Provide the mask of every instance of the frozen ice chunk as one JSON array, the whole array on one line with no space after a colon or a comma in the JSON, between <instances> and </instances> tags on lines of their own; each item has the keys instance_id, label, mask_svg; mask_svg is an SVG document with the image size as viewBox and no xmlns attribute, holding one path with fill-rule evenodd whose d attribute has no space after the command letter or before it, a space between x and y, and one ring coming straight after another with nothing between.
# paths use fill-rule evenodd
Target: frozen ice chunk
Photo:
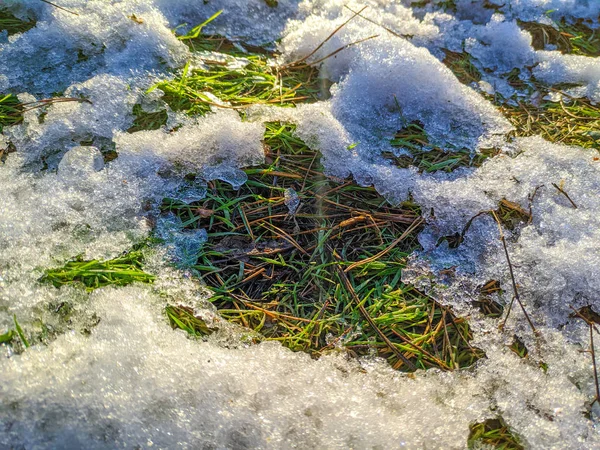
<instances>
[{"instance_id":1,"label":"frozen ice chunk","mask_svg":"<svg viewBox=\"0 0 600 450\"><path fill-rule=\"evenodd\" d=\"M289 188L284 191L284 204L288 207L289 215L294 215L300 205L300 199L298 195L294 189Z\"/></svg>"},{"instance_id":2,"label":"frozen ice chunk","mask_svg":"<svg viewBox=\"0 0 600 450\"><path fill-rule=\"evenodd\" d=\"M103 169L104 163L103 156L97 148L93 147L85 147L81 146L70 149L63 157L58 166L58 171L61 177L76 178L84 178L89 174Z\"/></svg>"},{"instance_id":3,"label":"frozen ice chunk","mask_svg":"<svg viewBox=\"0 0 600 450\"><path fill-rule=\"evenodd\" d=\"M583 86L578 89L575 88L567 89L566 92L576 97L580 97L585 96L596 102L600 101L600 65L597 59L584 56L562 54L559 52L537 51L540 64L534 68L533 73L537 79L549 84L568 83L579 84Z\"/></svg>"},{"instance_id":4,"label":"frozen ice chunk","mask_svg":"<svg viewBox=\"0 0 600 450\"><path fill-rule=\"evenodd\" d=\"M195 265L198 259L200 251L207 238L207 233L205 229L189 230L183 229L181 221L177 216L171 214L167 216L159 218L156 227L157 236L164 240L168 254L173 260L178 267L185 268Z\"/></svg>"},{"instance_id":5,"label":"frozen ice chunk","mask_svg":"<svg viewBox=\"0 0 600 450\"><path fill-rule=\"evenodd\" d=\"M535 60L535 53L531 45L532 41L531 35L519 27L515 21L506 21L502 15L495 14L485 27L479 27L475 28L476 39L472 38L466 40L466 51L478 59L483 66L503 73L509 72L514 68L521 68L533 64Z\"/></svg>"},{"instance_id":6,"label":"frozen ice chunk","mask_svg":"<svg viewBox=\"0 0 600 450\"><path fill-rule=\"evenodd\" d=\"M212 166L218 166L224 163L222 170L260 163L264 157L262 142L265 126L261 123L242 122L237 112L230 110L218 110L214 113L196 120L189 121L176 131L171 133L164 130L144 131L131 134L122 133L116 138L117 148L125 154L135 155L141 153L152 154L154 158L175 163L192 172L202 169L208 170ZM240 185L244 183L235 172L230 172L232 184Z\"/></svg>"}]
</instances>

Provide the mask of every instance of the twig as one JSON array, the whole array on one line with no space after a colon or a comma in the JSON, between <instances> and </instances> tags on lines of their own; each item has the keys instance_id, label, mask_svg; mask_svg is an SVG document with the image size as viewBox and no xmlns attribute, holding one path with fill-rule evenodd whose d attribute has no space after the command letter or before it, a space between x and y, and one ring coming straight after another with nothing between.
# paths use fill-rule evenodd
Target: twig
<instances>
[{"instance_id":1,"label":"twig","mask_svg":"<svg viewBox=\"0 0 600 450\"><path fill-rule=\"evenodd\" d=\"M508 318L510 314L515 298L515 296L513 295L509 304L507 312L505 317L502 323L499 327L500 330L503 330L506 324Z\"/></svg>"},{"instance_id":2,"label":"twig","mask_svg":"<svg viewBox=\"0 0 600 450\"><path fill-rule=\"evenodd\" d=\"M354 11L353 9L346 5L344 7L360 17L375 25L376 25L382 28L391 34L395 36L400 38L405 39L411 35L402 35L379 23L361 14L364 9L364 8L358 12Z\"/></svg>"},{"instance_id":3,"label":"twig","mask_svg":"<svg viewBox=\"0 0 600 450\"><path fill-rule=\"evenodd\" d=\"M349 280L347 275L341 268L339 264L334 266L346 289L356 304L359 310L372 329L374 330L394 354L398 358L412 370L417 370L417 367L401 353L389 339L378 327L365 308ZM335 252L330 249L333 256L341 263L342 259Z\"/></svg>"},{"instance_id":4,"label":"twig","mask_svg":"<svg viewBox=\"0 0 600 450\"><path fill-rule=\"evenodd\" d=\"M595 349L594 345L593 332L595 328L598 333L598 331L593 323L570 304L570 307L578 317L585 321L589 328L590 336L590 353L592 357L592 361L593 365L595 386L596 395L593 402L592 400L592 405L596 402L600 402L600 385L599 381L595 355Z\"/></svg>"},{"instance_id":5,"label":"twig","mask_svg":"<svg viewBox=\"0 0 600 450\"><path fill-rule=\"evenodd\" d=\"M22 103L16 106L22 107L23 109L20 113L27 112L39 108L52 104L56 103L71 102L75 102L93 104L90 100L85 98L69 97L62 97L58 98L43 99L38 101ZM34 105L27 108L23 108L29 105Z\"/></svg>"},{"instance_id":6,"label":"twig","mask_svg":"<svg viewBox=\"0 0 600 450\"><path fill-rule=\"evenodd\" d=\"M578 207L570 197L566 191L565 191L559 186L555 183L552 183L553 186L569 200L574 209L577 209Z\"/></svg>"},{"instance_id":7,"label":"twig","mask_svg":"<svg viewBox=\"0 0 600 450\"><path fill-rule=\"evenodd\" d=\"M531 328L535 334L539 334L535 327L521 301L516 282L515 280L513 268L510 259L506 242L504 234L502 228L501 223L495 212L491 211L494 218L497 223L499 231L501 241L504 249L505 255L508 265L513 289L514 297L519 304Z\"/></svg>"},{"instance_id":8,"label":"twig","mask_svg":"<svg viewBox=\"0 0 600 450\"><path fill-rule=\"evenodd\" d=\"M528 224L532 222L533 218L532 210L533 206L533 202L537 193L540 188L544 187L544 185L539 185L541 186L537 186L534 190L533 193L528 196L529 204L529 215Z\"/></svg>"},{"instance_id":9,"label":"twig","mask_svg":"<svg viewBox=\"0 0 600 450\"><path fill-rule=\"evenodd\" d=\"M315 65L320 63L327 59L348 48L371 39L379 37L379 35L374 35L367 37L347 44L339 48L333 52L322 58L318 60L311 63L310 65Z\"/></svg>"},{"instance_id":10,"label":"twig","mask_svg":"<svg viewBox=\"0 0 600 450\"><path fill-rule=\"evenodd\" d=\"M41 1L59 9L69 13L75 15L79 16L79 14L75 12L69 10L65 8L55 4L47 0L41 0Z\"/></svg>"},{"instance_id":11,"label":"twig","mask_svg":"<svg viewBox=\"0 0 600 450\"><path fill-rule=\"evenodd\" d=\"M358 15L369 6L364 6L360 11L352 16L346 21L338 27L324 40L311 52L307 55L298 60L285 65L281 68L284 68L302 63L315 54L318 50L322 48L325 43L327 42L345 26Z\"/></svg>"}]
</instances>

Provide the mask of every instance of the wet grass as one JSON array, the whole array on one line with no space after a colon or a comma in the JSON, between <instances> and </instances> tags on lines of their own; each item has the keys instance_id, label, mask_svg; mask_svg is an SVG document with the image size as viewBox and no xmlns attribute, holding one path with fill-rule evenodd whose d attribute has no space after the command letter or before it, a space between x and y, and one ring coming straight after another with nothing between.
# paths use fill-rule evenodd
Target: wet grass
<instances>
[{"instance_id":1,"label":"wet grass","mask_svg":"<svg viewBox=\"0 0 600 450\"><path fill-rule=\"evenodd\" d=\"M222 36L202 34L202 28L221 14L218 12L206 21L190 30L187 34L177 38L186 43L199 59L194 67L188 62L180 75L171 80L161 82L152 87L150 91L157 88L165 93L163 99L174 111L183 111L190 115L203 115L209 112L212 106L218 106L239 109L255 104L267 104L279 106L293 106L299 103L316 101L320 98L321 84L318 78L318 71L309 65L286 67L279 66L275 62L276 53L263 48L233 41Z\"/></svg>"},{"instance_id":2,"label":"wet grass","mask_svg":"<svg viewBox=\"0 0 600 450\"><path fill-rule=\"evenodd\" d=\"M163 109L155 112L145 112L140 104L136 104L133 108L134 122L132 126L127 131L130 133L146 130L154 130L159 129L167 123L168 116L166 110Z\"/></svg>"},{"instance_id":3,"label":"wet grass","mask_svg":"<svg viewBox=\"0 0 600 450\"><path fill-rule=\"evenodd\" d=\"M511 431L502 418L490 419L483 422L470 425L470 434L468 440L468 449L482 448L482 446L487 446L499 450L524 450L524 446L520 442L517 436Z\"/></svg>"},{"instance_id":4,"label":"wet grass","mask_svg":"<svg viewBox=\"0 0 600 450\"><path fill-rule=\"evenodd\" d=\"M27 31L35 26L35 21L29 20L22 20L16 17L5 9L0 6L0 31L7 31L9 36L14 34L26 32Z\"/></svg>"},{"instance_id":5,"label":"wet grass","mask_svg":"<svg viewBox=\"0 0 600 450\"><path fill-rule=\"evenodd\" d=\"M154 86L165 92L163 99L174 111L183 111L191 115L205 115L215 105L239 109L255 104L269 104L279 106L293 106L298 103L317 100L320 92L316 69L290 70L281 71L275 66L271 64L268 58L262 55L246 55L243 67L230 67L225 61L205 60L205 67L193 69L187 64L180 76L172 80L159 83Z\"/></svg>"},{"instance_id":6,"label":"wet grass","mask_svg":"<svg viewBox=\"0 0 600 450\"><path fill-rule=\"evenodd\" d=\"M68 262L61 268L51 269L46 270L40 281L50 283L58 288L65 285L83 285L87 291L92 291L98 288L109 286L124 286L135 282L150 283L154 281L155 277L147 273L142 270L143 256L140 251L132 251L122 256L111 260L104 261L94 260L86 261L78 259Z\"/></svg>"},{"instance_id":7,"label":"wet grass","mask_svg":"<svg viewBox=\"0 0 600 450\"><path fill-rule=\"evenodd\" d=\"M165 313L173 329L179 328L185 331L192 336L199 337L207 336L213 333L215 329L208 327L204 320L196 316L191 308L184 306L180 306L168 305L165 309Z\"/></svg>"},{"instance_id":8,"label":"wet grass","mask_svg":"<svg viewBox=\"0 0 600 450\"><path fill-rule=\"evenodd\" d=\"M349 180L334 180L324 177L319 155L294 136L294 124L269 123L265 134L266 164L245 170L249 181L237 192L230 185L217 181L211 183L205 200L187 205L167 198L163 204L163 212L177 214L188 228L207 228L209 238L194 268L214 293L211 300L225 319L255 331L265 340L274 340L295 351L304 351L316 358L329 351L343 351L352 356L376 355L386 359L396 369L407 371L436 367L449 370L470 366L484 354L470 345L471 332L467 322L416 289L400 280L407 256L419 246L415 238L422 225L418 206L408 202L396 207L390 205L372 189L357 186Z\"/></svg>"},{"instance_id":9,"label":"wet grass","mask_svg":"<svg viewBox=\"0 0 600 450\"><path fill-rule=\"evenodd\" d=\"M574 98L563 91L572 86L548 86L533 79L527 82L520 80L518 70L513 70L506 78L509 84L524 95L520 98L506 99L499 94L486 97L494 103L516 129L511 135L519 137L539 135L551 142L596 149L600 150L600 107L586 98ZM530 31L551 33L548 28L556 32L555 39L551 41L566 53L581 54L589 56L596 56L600 50L600 41L593 30L589 29L584 33L568 27L574 35L564 31L558 31L551 27L539 24L531 24ZM443 61L453 72L462 83L469 85L481 79L481 75L475 66L469 54L446 51L446 57ZM549 94L560 94L563 99L556 101L550 100ZM581 24L574 27L579 30L586 27ZM534 32L534 47L542 44L537 43ZM421 138L414 143L417 147L421 142ZM586 47L576 43L587 42ZM537 99L531 99L534 93ZM419 132L413 133L418 136Z\"/></svg>"},{"instance_id":10,"label":"wet grass","mask_svg":"<svg viewBox=\"0 0 600 450\"><path fill-rule=\"evenodd\" d=\"M445 57L442 62L450 68L457 78L464 84L468 85L480 81L482 77L480 72L474 64L471 57L468 53L464 52L459 53L444 49Z\"/></svg>"},{"instance_id":11,"label":"wet grass","mask_svg":"<svg viewBox=\"0 0 600 450\"><path fill-rule=\"evenodd\" d=\"M23 108L16 96L11 94L0 94L0 132L2 132L5 127L15 125L23 121Z\"/></svg>"},{"instance_id":12,"label":"wet grass","mask_svg":"<svg viewBox=\"0 0 600 450\"><path fill-rule=\"evenodd\" d=\"M485 160L498 154L497 149L484 149L478 153L473 154L469 149L463 148L441 148L430 144L427 134L420 122L412 122L397 132L395 136L391 141L392 146L408 150L410 155L396 156L388 151L382 155L392 161L397 167L406 168L414 166L421 172L432 172L441 171L450 172L460 167L479 167Z\"/></svg>"}]
</instances>

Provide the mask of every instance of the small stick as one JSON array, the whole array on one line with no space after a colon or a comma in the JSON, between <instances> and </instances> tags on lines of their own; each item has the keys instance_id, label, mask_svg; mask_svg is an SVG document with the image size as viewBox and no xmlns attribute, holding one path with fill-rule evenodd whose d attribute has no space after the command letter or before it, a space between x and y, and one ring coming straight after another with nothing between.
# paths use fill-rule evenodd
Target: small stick
<instances>
[{"instance_id":1,"label":"small stick","mask_svg":"<svg viewBox=\"0 0 600 450\"><path fill-rule=\"evenodd\" d=\"M510 303L508 308L507 313L502 323L499 327L500 330L503 330L506 324L506 322L510 314L515 298L514 294L513 296Z\"/></svg>"},{"instance_id":2,"label":"small stick","mask_svg":"<svg viewBox=\"0 0 600 450\"><path fill-rule=\"evenodd\" d=\"M47 0L41 0L41 1L57 8L64 11L69 13L75 15L79 16L79 14L75 12L69 10L65 8L55 4Z\"/></svg>"},{"instance_id":3,"label":"small stick","mask_svg":"<svg viewBox=\"0 0 600 450\"><path fill-rule=\"evenodd\" d=\"M382 28L391 34L397 37L405 39L411 35L408 35L404 36L379 23L361 14L362 12L365 8L364 8L358 12L355 11L351 8L346 5L344 5L344 7L360 17L375 25L376 25Z\"/></svg>"},{"instance_id":4,"label":"small stick","mask_svg":"<svg viewBox=\"0 0 600 450\"><path fill-rule=\"evenodd\" d=\"M379 35L374 35L367 37L347 44L339 48L333 52L322 58L318 60L311 63L310 65L315 65L320 63L327 59L348 48L371 39L379 37Z\"/></svg>"},{"instance_id":5,"label":"small stick","mask_svg":"<svg viewBox=\"0 0 600 450\"><path fill-rule=\"evenodd\" d=\"M511 263L505 238L502 228L501 224L495 212L491 211L492 214L497 223L500 235L500 239L502 243L504 249L505 255L508 265L514 294L514 298L516 299L520 306L532 330L535 334L539 334L535 327L521 301L518 290L517 285L515 280L513 268Z\"/></svg>"},{"instance_id":6,"label":"small stick","mask_svg":"<svg viewBox=\"0 0 600 450\"><path fill-rule=\"evenodd\" d=\"M578 317L585 321L589 328L590 336L590 353L592 357L595 385L596 395L592 404L593 405L596 401L600 402L600 385L598 377L597 367L596 363L594 342L593 335L593 330L595 329L595 325L590 321L571 305L570 307Z\"/></svg>"},{"instance_id":7,"label":"small stick","mask_svg":"<svg viewBox=\"0 0 600 450\"><path fill-rule=\"evenodd\" d=\"M533 214L532 215L533 202L537 193L540 188L544 187L544 185L541 185L536 187L532 194L529 195L529 218L527 223L529 224L532 222Z\"/></svg>"},{"instance_id":8,"label":"small stick","mask_svg":"<svg viewBox=\"0 0 600 450\"><path fill-rule=\"evenodd\" d=\"M577 206L567 193L559 186L555 183L552 183L553 186L569 200L569 201L575 210L576 209L578 208Z\"/></svg>"},{"instance_id":9,"label":"small stick","mask_svg":"<svg viewBox=\"0 0 600 450\"><path fill-rule=\"evenodd\" d=\"M327 42L346 25L369 6L364 6L360 11L352 16L346 21L338 27L323 41L311 52L307 55L296 61L285 65L281 68L284 68L298 64L303 62L315 54L318 50L322 48L325 43Z\"/></svg>"}]
</instances>

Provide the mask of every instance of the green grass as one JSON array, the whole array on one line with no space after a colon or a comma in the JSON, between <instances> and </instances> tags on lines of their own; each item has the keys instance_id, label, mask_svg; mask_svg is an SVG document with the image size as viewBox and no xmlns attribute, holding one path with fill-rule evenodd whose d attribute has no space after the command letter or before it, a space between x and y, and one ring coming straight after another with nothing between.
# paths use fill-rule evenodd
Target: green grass
<instances>
[{"instance_id":1,"label":"green grass","mask_svg":"<svg viewBox=\"0 0 600 450\"><path fill-rule=\"evenodd\" d=\"M2 132L4 127L15 125L19 123L23 120L22 108L19 101L15 95L9 94L0 94L0 132Z\"/></svg>"},{"instance_id":2,"label":"green grass","mask_svg":"<svg viewBox=\"0 0 600 450\"><path fill-rule=\"evenodd\" d=\"M96 260L86 261L79 259L66 263L63 267L55 269L47 269L41 281L50 283L58 288L65 285L73 285L82 284L89 292L99 288L111 285L116 286L124 286L135 282L150 283L154 281L155 277L147 273L142 270L143 256L140 251L132 251L120 257L106 261L100 261Z\"/></svg>"},{"instance_id":3,"label":"green grass","mask_svg":"<svg viewBox=\"0 0 600 450\"><path fill-rule=\"evenodd\" d=\"M500 94L486 97L494 103L516 129L511 135L519 137L539 135L551 142L573 145L600 150L600 108L587 99L576 99L564 94L563 90L570 86L548 86L535 80L524 82L519 79L519 71L515 70L506 76L510 85L528 96L538 91L540 100L552 92L562 92L568 100L558 101L542 100L535 104L530 101L505 99ZM555 32L554 39L549 42L559 46L562 52L592 56L600 55L600 40L593 30L582 31L586 27L580 24L570 28L563 24L560 32L546 25L534 24L521 24L534 35L534 46L540 47L539 38L537 34ZM481 79L481 75L476 68L469 53L455 53L447 51L443 61L453 72L461 82L468 85ZM413 138L416 147L423 142L421 137ZM412 134L419 136L418 130L413 130ZM581 42L588 42L584 48Z\"/></svg>"},{"instance_id":4,"label":"green grass","mask_svg":"<svg viewBox=\"0 0 600 450\"><path fill-rule=\"evenodd\" d=\"M516 335L513 336L513 341L509 347L511 351L512 351L516 354L521 358L525 358L528 354L528 350L527 348L521 339Z\"/></svg>"},{"instance_id":5,"label":"green grass","mask_svg":"<svg viewBox=\"0 0 600 450\"><path fill-rule=\"evenodd\" d=\"M600 55L600 35L597 30L589 27L580 21L570 25L563 20L557 23L558 29L552 26L534 22L520 22L520 26L532 35L532 46L537 50L543 50L548 44L556 46L561 53L595 57Z\"/></svg>"},{"instance_id":6,"label":"green grass","mask_svg":"<svg viewBox=\"0 0 600 450\"><path fill-rule=\"evenodd\" d=\"M5 127L19 124L23 119L23 109L17 97L11 94L0 94L0 133L2 133ZM9 153L15 151L14 146L10 144L5 148L0 148L0 163L4 163Z\"/></svg>"},{"instance_id":7,"label":"green grass","mask_svg":"<svg viewBox=\"0 0 600 450\"><path fill-rule=\"evenodd\" d=\"M22 33L27 31L35 26L35 22L28 20L23 20L19 19L6 10L0 7L0 31L6 30L9 36L18 33Z\"/></svg>"},{"instance_id":8,"label":"green grass","mask_svg":"<svg viewBox=\"0 0 600 450\"><path fill-rule=\"evenodd\" d=\"M475 66L470 55L465 52L457 53L444 49L445 56L443 63L450 68L457 78L464 84L469 85L480 81L482 77L480 71Z\"/></svg>"},{"instance_id":9,"label":"green grass","mask_svg":"<svg viewBox=\"0 0 600 450\"><path fill-rule=\"evenodd\" d=\"M165 109L154 112L145 112L140 104L135 104L132 112L135 118L132 126L127 131L131 133L144 130L154 130L159 129L167 123L168 116Z\"/></svg>"},{"instance_id":10,"label":"green grass","mask_svg":"<svg viewBox=\"0 0 600 450\"><path fill-rule=\"evenodd\" d=\"M502 316L504 310L504 306L493 299L493 295L497 293L503 293L500 284L497 280L490 280L482 286L479 291L479 298L472 302L473 307L478 308L483 315L490 318L498 318Z\"/></svg>"},{"instance_id":11,"label":"green grass","mask_svg":"<svg viewBox=\"0 0 600 450\"><path fill-rule=\"evenodd\" d=\"M225 102L229 107L240 108L254 104L268 104L280 106L292 106L300 102L317 101L319 93L317 71L311 68L300 70L280 71L269 63L269 59L262 55L246 55L248 63L245 67L233 69L219 63L209 62L206 69L191 69L186 65L181 75L173 80L159 83L154 86L165 92L163 99L174 111L183 111L191 115L203 115L209 112L212 106L220 102Z\"/></svg>"},{"instance_id":12,"label":"green grass","mask_svg":"<svg viewBox=\"0 0 600 450\"><path fill-rule=\"evenodd\" d=\"M17 319L16 315L13 315L13 320L14 328L8 330L4 333L0 335L0 345L6 345L10 347L13 351L17 353L21 353L30 347L30 343Z\"/></svg>"},{"instance_id":13,"label":"green grass","mask_svg":"<svg viewBox=\"0 0 600 450\"><path fill-rule=\"evenodd\" d=\"M458 149L446 149L431 145L427 134L422 125L418 122L414 122L409 124L397 132L395 136L391 141L392 146L406 149L410 152L410 156L405 155L397 156L386 151L383 155L398 167L405 168L412 166L417 167L419 171L426 172L432 172L441 171L450 172L460 167L478 167L487 159L494 156L499 152L495 149L484 149L480 152L473 155L469 149L462 148Z\"/></svg>"},{"instance_id":14,"label":"green grass","mask_svg":"<svg viewBox=\"0 0 600 450\"><path fill-rule=\"evenodd\" d=\"M483 422L470 425L470 434L468 440L468 448L473 449L478 448L482 445L490 446L497 450L524 450L523 446L516 435L511 431L502 418L490 419Z\"/></svg>"},{"instance_id":15,"label":"green grass","mask_svg":"<svg viewBox=\"0 0 600 450\"><path fill-rule=\"evenodd\" d=\"M253 104L268 104L280 106L293 106L299 102L318 101L321 84L318 79L318 71L311 66L295 67L282 67L275 64L275 53L263 48L233 41L218 35L207 35L202 33L203 27L218 16L219 11L205 22L191 29L187 34L178 37L202 58L204 65L199 68L190 68L189 62L184 68L181 74L174 79L157 83L149 91L158 88L165 92L164 100L174 111L183 111L190 115L203 115L211 111L211 106L224 104L228 107L240 109ZM213 52L220 53L217 58Z\"/></svg>"},{"instance_id":16,"label":"green grass","mask_svg":"<svg viewBox=\"0 0 600 450\"><path fill-rule=\"evenodd\" d=\"M540 135L551 142L561 143L600 150L600 107L592 104L588 99L574 99L569 103L545 101L538 106L521 103L517 106L506 104L501 104L500 109L516 128L514 135L519 136L525 136Z\"/></svg>"},{"instance_id":17,"label":"green grass","mask_svg":"<svg viewBox=\"0 0 600 450\"><path fill-rule=\"evenodd\" d=\"M216 330L208 327L204 320L195 316L192 309L188 307L179 305L180 306L168 305L165 309L165 313L173 329L179 328L185 331L192 336L200 337L210 335Z\"/></svg>"},{"instance_id":18,"label":"green grass","mask_svg":"<svg viewBox=\"0 0 600 450\"><path fill-rule=\"evenodd\" d=\"M347 180L333 180L324 176L319 156L294 135L294 124L269 123L265 134L266 164L245 170L249 180L239 191L234 191L228 184L217 181L211 183L205 200L190 205L165 198L162 211L176 213L188 228L207 228L209 239L195 267L214 294L211 300L225 319L260 333L261 339L277 341L295 351L304 351L316 357L330 351L344 351L353 356L376 355L386 359L396 369L409 371L434 367L450 370L472 365L483 353L469 345L471 333L467 322L416 289L401 282L400 277L408 255L419 246L416 239L420 214L418 207L409 202L397 207L390 206L373 188L360 187ZM292 215L285 202L293 190L300 200L300 207ZM365 263L351 268L356 261Z\"/></svg>"}]
</instances>

